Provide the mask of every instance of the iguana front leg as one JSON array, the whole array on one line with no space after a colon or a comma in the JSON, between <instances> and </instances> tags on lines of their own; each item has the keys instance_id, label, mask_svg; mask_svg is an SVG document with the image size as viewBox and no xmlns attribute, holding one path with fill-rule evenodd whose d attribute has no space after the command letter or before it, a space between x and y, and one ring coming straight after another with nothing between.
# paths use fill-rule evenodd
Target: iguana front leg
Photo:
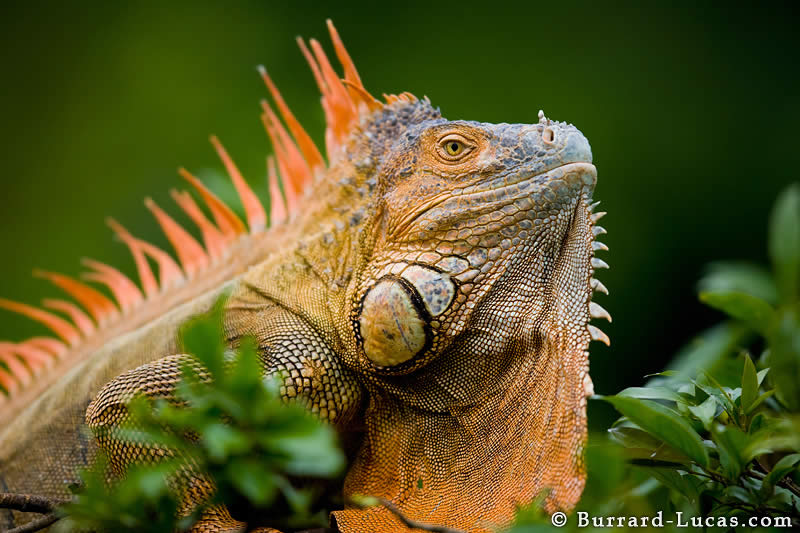
<instances>
[{"instance_id":1,"label":"iguana front leg","mask_svg":"<svg viewBox=\"0 0 800 533\"><path fill-rule=\"evenodd\" d=\"M284 377L280 395L287 401L305 401L311 411L338 428L344 429L360 407L361 388L354 376L342 367L325 341L305 320L280 306L267 301L262 305L250 307L244 312L230 312L226 324L231 342L236 343L240 337L252 335L257 340L265 375L280 373ZM130 465L153 463L174 455L168 448L148 443L131 443L120 438L119 429L130 417L126 404L137 394L153 399L164 399L175 402L175 387L180 380L182 366L188 362L203 376L203 370L193 358L183 355L171 355L123 374L105 386L87 409L86 422L95 433L98 445L107 454L112 474L122 476ZM184 496L183 511L187 512L210 497L214 489L213 483L191 467L183 468L175 481ZM241 531L246 525L232 518L227 509L217 507L209 510L192 530L199 532Z\"/></svg>"}]
</instances>

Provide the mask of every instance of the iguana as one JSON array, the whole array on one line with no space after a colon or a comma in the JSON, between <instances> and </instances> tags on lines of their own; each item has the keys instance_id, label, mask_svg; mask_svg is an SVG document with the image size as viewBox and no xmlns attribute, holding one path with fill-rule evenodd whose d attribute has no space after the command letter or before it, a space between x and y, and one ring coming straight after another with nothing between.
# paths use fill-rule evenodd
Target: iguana
<instances>
[{"instance_id":1,"label":"iguana","mask_svg":"<svg viewBox=\"0 0 800 533\"><path fill-rule=\"evenodd\" d=\"M574 508L585 483L586 399L592 392L587 349L590 340L609 341L589 320L611 316L591 299L592 291L608 292L592 273L608 266L593 253L607 248L594 237L603 233L591 199L597 178L588 141L574 126L540 117L536 125L448 121L427 101L406 93L376 99L368 93L330 20L327 25L345 78L340 79L317 41L297 39L321 92L326 122L326 159L294 117L266 70L260 70L278 113L264 100L262 119L276 152L269 164L270 217L216 137L211 139L242 200L247 225L188 171L180 171L207 205L210 219L189 193L172 191L175 200L197 225L202 244L151 200L146 201L175 250L175 257L136 237L112 219L108 224L134 255L139 284L106 264L87 259L87 280L104 285L114 299L76 279L49 272L39 273L78 301L45 300L46 310L2 299L0 306L46 324L56 336L0 344L0 383L11 395L0 401L0 489L62 498L99 443L121 473L130 462L148 460L151 448L130 449L108 438L86 439L83 427L114 429L128 416L124 403L136 393L168 398L181 372L175 331L187 318L207 310L222 292L229 291L224 324L229 343L251 335L257 340L266 374L282 372L284 398L299 398L341 433L359 438L342 491L386 498L411 519L478 532L508 523L516 507L548 491L543 507L550 512ZM344 532L401 531L400 521L385 508L345 509L332 513L334 525ZM242 527L222 509L195 526L197 531L228 531ZM5 510L0 523L12 526L12 514Z\"/></svg>"}]
</instances>

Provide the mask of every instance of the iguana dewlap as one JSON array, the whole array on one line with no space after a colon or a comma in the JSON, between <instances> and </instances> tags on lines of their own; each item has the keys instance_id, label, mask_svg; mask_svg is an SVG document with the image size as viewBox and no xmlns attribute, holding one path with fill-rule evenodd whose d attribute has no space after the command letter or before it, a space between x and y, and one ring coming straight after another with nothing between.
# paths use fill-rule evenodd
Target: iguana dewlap
<instances>
[{"instance_id":1,"label":"iguana dewlap","mask_svg":"<svg viewBox=\"0 0 800 533\"><path fill-rule=\"evenodd\" d=\"M138 284L103 263L88 262L90 280L107 286L114 300L71 277L42 273L79 302L47 301L48 311L0 299L0 306L27 315L51 328L57 337L0 344L0 384L12 393L0 403L0 490L63 497L76 472L93 454L98 444L84 428L115 428L127 415L124 402L137 392L167 398L180 376L176 329L186 318L208 309L220 293L229 290L225 328L231 344L248 335L257 339L267 373L284 372L283 396L304 399L312 410L347 436L360 438L344 484L344 495L361 494L387 498L413 520L479 532L508 523L515 509L547 490L546 510L572 510L585 482L586 397L591 394L587 348L590 340L609 340L587 321L610 316L591 300L592 290L606 291L592 273L606 264L592 256L600 248L592 198L596 174L588 141L575 127L540 116L537 124L494 124L445 120L429 102L405 93L376 100L365 89L333 26L328 24L345 79L340 80L317 42L299 43L320 88L326 120L326 160L294 118L265 71L261 71L283 120L264 102L264 122L276 152L269 168L272 196L269 228L266 213L216 138L211 138L239 192L247 215L246 225L187 171L182 171L209 207L211 221L187 192L174 192L175 199L200 228L201 244L151 201L149 205L175 249L175 258L110 223L132 252L140 277ZM385 508L334 511L334 523L344 532L400 531L400 522ZM133 452L103 437L99 442L120 474L130 462L152 460L144 447ZM239 525L222 511L197 526L202 531L235 530ZM11 525L11 512L0 511L0 524ZM277 185L277 175L284 181L285 204ZM159 266L157 280L149 261Z\"/></svg>"}]
</instances>

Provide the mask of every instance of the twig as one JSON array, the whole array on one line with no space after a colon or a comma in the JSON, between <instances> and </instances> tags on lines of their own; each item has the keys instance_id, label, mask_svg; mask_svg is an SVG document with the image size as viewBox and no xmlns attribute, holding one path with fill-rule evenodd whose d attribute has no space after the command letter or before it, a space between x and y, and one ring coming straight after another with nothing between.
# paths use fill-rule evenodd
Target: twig
<instances>
[{"instance_id":1,"label":"twig","mask_svg":"<svg viewBox=\"0 0 800 533\"><path fill-rule=\"evenodd\" d=\"M44 514L52 512L56 506L62 502L52 500L45 497L28 494L4 493L0 493L0 508L12 509L22 512L32 512Z\"/></svg>"},{"instance_id":2,"label":"twig","mask_svg":"<svg viewBox=\"0 0 800 533\"><path fill-rule=\"evenodd\" d=\"M744 475L746 475L759 480L763 480L766 477L765 474L757 470L749 470L744 472Z\"/></svg>"},{"instance_id":3,"label":"twig","mask_svg":"<svg viewBox=\"0 0 800 533\"><path fill-rule=\"evenodd\" d=\"M383 498L379 498L380 503L397 517L405 526L411 529L417 529L437 533L466 533L462 530L456 529L443 526L433 525L415 521L405 516L399 508L389 501Z\"/></svg>"},{"instance_id":4,"label":"twig","mask_svg":"<svg viewBox=\"0 0 800 533\"><path fill-rule=\"evenodd\" d=\"M791 492L796 496L800 497L800 487L792 480L787 476L779 480L778 484L782 486Z\"/></svg>"},{"instance_id":5,"label":"twig","mask_svg":"<svg viewBox=\"0 0 800 533\"><path fill-rule=\"evenodd\" d=\"M49 526L62 518L54 514L47 514L21 526L8 530L7 533L31 533L39 531Z\"/></svg>"}]
</instances>

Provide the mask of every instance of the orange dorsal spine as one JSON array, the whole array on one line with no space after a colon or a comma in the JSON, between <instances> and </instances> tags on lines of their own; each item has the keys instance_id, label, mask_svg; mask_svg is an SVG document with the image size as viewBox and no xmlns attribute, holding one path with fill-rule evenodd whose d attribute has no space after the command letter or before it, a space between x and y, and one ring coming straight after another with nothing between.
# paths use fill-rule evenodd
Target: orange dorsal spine
<instances>
[{"instance_id":1,"label":"orange dorsal spine","mask_svg":"<svg viewBox=\"0 0 800 533\"><path fill-rule=\"evenodd\" d=\"M244 208L251 233L261 232L266 226L266 212L254 192L249 186L242 176L234 162L220 142L217 137L212 135L210 140L222 161L236 189Z\"/></svg>"},{"instance_id":2,"label":"orange dorsal spine","mask_svg":"<svg viewBox=\"0 0 800 533\"><path fill-rule=\"evenodd\" d=\"M91 318L76 305L68 301L56 299L45 299L42 303L43 306L51 310L60 311L67 315L75 325L84 337L88 336L94 333L96 329L95 323L91 319Z\"/></svg>"},{"instance_id":3,"label":"orange dorsal spine","mask_svg":"<svg viewBox=\"0 0 800 533\"><path fill-rule=\"evenodd\" d=\"M81 261L86 267L92 269L92 271L83 273L81 278L104 285L109 289L119 304L122 311L127 312L131 310L141 303L144 299L141 291L135 283L117 269L101 262L85 258Z\"/></svg>"},{"instance_id":4,"label":"orange dorsal spine","mask_svg":"<svg viewBox=\"0 0 800 533\"><path fill-rule=\"evenodd\" d=\"M221 232L205 215L188 191L178 191L173 188L170 192L175 201L187 214L191 218L202 234L205 248L212 259L217 259L223 256L226 248L226 240Z\"/></svg>"},{"instance_id":5,"label":"orange dorsal spine","mask_svg":"<svg viewBox=\"0 0 800 533\"><path fill-rule=\"evenodd\" d=\"M225 259L228 249L244 235L264 232L267 227L290 223L300 208L300 199L327 168L335 163L343 145L357 126L361 117L396 101L414 99L409 93L385 97L385 103L374 98L364 87L353 62L332 22L328 19L327 24L335 52L344 72L343 80L336 72L319 42L311 38L308 48L301 37L298 43L321 93L321 102L326 121L325 137L327 161L289 107L265 68L258 69L273 102L263 101L261 117L275 154L267 158L267 184L270 197L268 212L242 175L230 155L216 136L211 136L210 141L233 183L244 209L246 224L195 176L181 167L179 173L196 191L211 215L210 220L188 191L170 190L173 199L199 229L202 243L196 239L162 208L149 198L144 201L175 250L175 258L154 245L136 237L111 217L106 223L130 251L139 279L139 284L114 267L92 259L83 259L82 263L88 270L80 275L82 279L105 287L111 297L79 280L58 273L37 271L36 275L48 280L74 298L75 303L57 299L45 299L42 304L47 310L0 298L0 308L23 315L44 325L54 333L55 337L35 337L19 342L0 342L0 392L15 393L50 367L54 360L79 347L86 340L102 334L108 324L117 324L146 306L157 306L172 288L199 280L214 263ZM157 266L158 278L151 267L151 261ZM0 393L0 407L5 400Z\"/></svg>"},{"instance_id":6,"label":"orange dorsal spine","mask_svg":"<svg viewBox=\"0 0 800 533\"><path fill-rule=\"evenodd\" d=\"M186 275L190 278L208 266L209 258L205 250L190 234L165 212L150 198L145 198L145 206L151 211L173 247Z\"/></svg>"}]
</instances>

